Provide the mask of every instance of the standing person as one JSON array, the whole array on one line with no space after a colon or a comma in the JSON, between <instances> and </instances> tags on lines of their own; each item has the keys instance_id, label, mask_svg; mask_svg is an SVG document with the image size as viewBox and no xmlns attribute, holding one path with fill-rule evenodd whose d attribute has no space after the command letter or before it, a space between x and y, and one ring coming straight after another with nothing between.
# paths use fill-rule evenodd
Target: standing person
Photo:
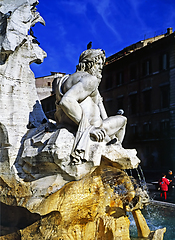
<instances>
[{"instance_id":1,"label":"standing person","mask_svg":"<svg viewBox=\"0 0 175 240\"><path fill-rule=\"evenodd\" d=\"M168 189L170 193L171 194L172 194L172 190L174 187L174 178L172 170L169 170L168 173L167 177L170 183Z\"/></svg>"},{"instance_id":2,"label":"standing person","mask_svg":"<svg viewBox=\"0 0 175 240\"><path fill-rule=\"evenodd\" d=\"M164 200L166 201L167 200L167 196L168 186L170 183L168 179L166 177L166 173L165 175L163 172L162 177L159 181L160 190L161 190L160 198L162 198L162 197L164 193Z\"/></svg>"}]
</instances>

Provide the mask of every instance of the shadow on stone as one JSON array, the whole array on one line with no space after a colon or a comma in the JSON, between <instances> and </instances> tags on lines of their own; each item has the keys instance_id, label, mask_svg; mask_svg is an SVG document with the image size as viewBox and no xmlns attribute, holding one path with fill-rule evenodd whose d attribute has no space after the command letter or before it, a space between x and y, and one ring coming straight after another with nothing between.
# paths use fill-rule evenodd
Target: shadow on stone
<instances>
[{"instance_id":1,"label":"shadow on stone","mask_svg":"<svg viewBox=\"0 0 175 240\"><path fill-rule=\"evenodd\" d=\"M1 231L0 236L8 234L15 232L20 229L23 229L37 221L41 219L40 215L36 213L32 213L28 210L22 207L15 206L11 206L7 205L4 203L0 202L1 216L1 224L3 231Z\"/></svg>"}]
</instances>

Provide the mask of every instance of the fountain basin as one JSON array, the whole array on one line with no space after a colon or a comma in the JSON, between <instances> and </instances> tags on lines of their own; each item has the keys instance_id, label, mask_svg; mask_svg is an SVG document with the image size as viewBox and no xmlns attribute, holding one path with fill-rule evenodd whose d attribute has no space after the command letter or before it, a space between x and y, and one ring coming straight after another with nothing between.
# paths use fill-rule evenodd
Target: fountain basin
<instances>
[{"instance_id":1,"label":"fountain basin","mask_svg":"<svg viewBox=\"0 0 175 240\"><path fill-rule=\"evenodd\" d=\"M154 230L159 229L166 227L166 231L164 235L164 240L174 240L175 238L175 204L173 204L165 202L156 201L152 200L148 206L146 206L146 208L142 210L142 212L145 218L150 229L150 230ZM131 213L129 213L130 225L130 235L132 240L145 240L145 238L138 238L137 235L137 230L134 219Z\"/></svg>"}]
</instances>

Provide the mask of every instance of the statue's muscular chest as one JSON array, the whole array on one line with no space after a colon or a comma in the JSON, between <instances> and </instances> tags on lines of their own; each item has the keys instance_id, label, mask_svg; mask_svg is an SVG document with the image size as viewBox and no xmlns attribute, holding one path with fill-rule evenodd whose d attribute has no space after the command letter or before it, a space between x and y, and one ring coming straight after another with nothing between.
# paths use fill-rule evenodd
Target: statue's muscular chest
<instances>
[{"instance_id":1,"label":"statue's muscular chest","mask_svg":"<svg viewBox=\"0 0 175 240\"><path fill-rule=\"evenodd\" d=\"M79 87L80 87L80 91L88 91L89 95L87 95L93 98L96 98L96 89L97 89L99 84L97 78L91 75L86 72L77 72L69 76L67 80L63 83L62 88L63 93L65 93L67 92L75 86L78 88Z\"/></svg>"}]
</instances>

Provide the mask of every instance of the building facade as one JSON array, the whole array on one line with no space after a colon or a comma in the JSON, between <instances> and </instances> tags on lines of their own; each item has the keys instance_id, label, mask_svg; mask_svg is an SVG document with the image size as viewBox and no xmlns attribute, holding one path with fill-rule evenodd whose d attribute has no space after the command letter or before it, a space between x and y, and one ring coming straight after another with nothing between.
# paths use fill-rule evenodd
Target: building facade
<instances>
[{"instance_id":1,"label":"building facade","mask_svg":"<svg viewBox=\"0 0 175 240\"><path fill-rule=\"evenodd\" d=\"M35 83L36 85L38 96L40 100L43 110L48 118L53 119L54 119L55 107L56 96L55 95L55 90L57 82L65 75L65 73L57 72L51 72L51 75L37 78L36 79Z\"/></svg>"},{"instance_id":2,"label":"building facade","mask_svg":"<svg viewBox=\"0 0 175 240\"><path fill-rule=\"evenodd\" d=\"M105 106L109 115L115 115L118 109L123 109L128 120L126 136L123 144L125 148L136 148L140 158L144 167L149 169L154 168L167 170L167 168L174 169L175 171L175 34L171 28L167 28L167 33L156 37L144 40L132 45L113 55L107 58L106 64L103 71L103 78L100 87L100 92L103 97Z\"/></svg>"}]
</instances>

